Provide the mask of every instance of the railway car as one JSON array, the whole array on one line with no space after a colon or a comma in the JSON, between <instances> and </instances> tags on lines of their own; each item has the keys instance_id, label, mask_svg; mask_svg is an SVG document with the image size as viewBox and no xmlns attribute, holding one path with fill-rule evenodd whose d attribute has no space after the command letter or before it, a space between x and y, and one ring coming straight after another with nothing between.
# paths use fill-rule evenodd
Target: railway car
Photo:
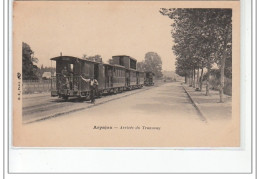
<instances>
[{"instance_id":1,"label":"railway car","mask_svg":"<svg viewBox=\"0 0 260 179\"><path fill-rule=\"evenodd\" d=\"M125 68L121 66L108 64L104 64L105 72L105 87L103 91L105 93L115 93L124 91L126 88L126 72Z\"/></svg>"},{"instance_id":2,"label":"railway car","mask_svg":"<svg viewBox=\"0 0 260 179\"><path fill-rule=\"evenodd\" d=\"M139 88L142 88L144 86L145 76L145 72L140 72L142 71L138 72L137 73L137 83Z\"/></svg>"},{"instance_id":3,"label":"railway car","mask_svg":"<svg viewBox=\"0 0 260 179\"><path fill-rule=\"evenodd\" d=\"M76 57L68 56L60 56L50 59L56 62L56 76L52 78L52 85L51 96L58 96L66 100L70 97L74 97L85 98L89 99L90 95L90 87L89 83L85 82L82 78L88 79L92 78L97 79L99 84L96 90L96 95L101 96L105 93L116 93L138 88L141 88L144 84L144 73L136 71L134 68L126 68L125 66L116 64L107 64L85 60Z\"/></svg>"},{"instance_id":4,"label":"railway car","mask_svg":"<svg viewBox=\"0 0 260 179\"><path fill-rule=\"evenodd\" d=\"M116 55L118 56L113 56L111 62L110 60L110 64L124 67L125 69L126 89L130 90L140 88L144 85L143 84L139 84L140 82L142 83L142 78L141 79L140 81L139 77L140 71L139 73L136 69L137 60L132 57L125 55ZM141 74L141 78L142 76Z\"/></svg>"},{"instance_id":5,"label":"railway car","mask_svg":"<svg viewBox=\"0 0 260 179\"><path fill-rule=\"evenodd\" d=\"M115 93L120 92L124 92L122 91L126 90L126 71L125 67L120 66L118 65L114 65L113 83L113 85L115 89Z\"/></svg>"},{"instance_id":6,"label":"railway car","mask_svg":"<svg viewBox=\"0 0 260 179\"><path fill-rule=\"evenodd\" d=\"M137 87L137 71L132 69L131 69L127 70L127 71L129 78L128 89L133 90L131 89L136 89Z\"/></svg>"},{"instance_id":7,"label":"railway car","mask_svg":"<svg viewBox=\"0 0 260 179\"><path fill-rule=\"evenodd\" d=\"M82 77L89 79L90 78L94 78L98 80L99 84L97 94L102 93L105 87L105 80L104 65L101 63L85 60L70 56L58 56L60 57L55 57L50 60L57 62L56 63L56 77L52 77L52 87L51 96L58 96L64 99L68 99L70 97L89 97L90 93L90 85L83 80ZM56 85L53 84L56 83Z\"/></svg>"},{"instance_id":8,"label":"railway car","mask_svg":"<svg viewBox=\"0 0 260 179\"><path fill-rule=\"evenodd\" d=\"M147 86L153 86L154 84L154 73L152 72L145 72L144 85Z\"/></svg>"}]
</instances>

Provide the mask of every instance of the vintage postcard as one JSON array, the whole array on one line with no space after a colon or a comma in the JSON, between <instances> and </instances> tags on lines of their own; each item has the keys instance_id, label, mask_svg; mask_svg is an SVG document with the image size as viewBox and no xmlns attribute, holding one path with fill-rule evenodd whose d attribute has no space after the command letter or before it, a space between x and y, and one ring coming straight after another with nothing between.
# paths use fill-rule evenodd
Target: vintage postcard
<instances>
[{"instance_id":1,"label":"vintage postcard","mask_svg":"<svg viewBox=\"0 0 260 179\"><path fill-rule=\"evenodd\" d=\"M13 89L12 146L17 147L114 147L147 148L160 147L164 148L181 147L240 147L240 7L240 1L79 1L14 1L13 6L13 60L13 80L12 85Z\"/></svg>"}]
</instances>

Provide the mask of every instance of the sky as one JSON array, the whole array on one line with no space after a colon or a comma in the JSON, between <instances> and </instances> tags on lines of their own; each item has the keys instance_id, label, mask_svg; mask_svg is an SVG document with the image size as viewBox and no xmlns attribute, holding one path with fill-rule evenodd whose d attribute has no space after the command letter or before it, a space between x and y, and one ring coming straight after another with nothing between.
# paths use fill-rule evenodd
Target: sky
<instances>
[{"instance_id":1,"label":"sky","mask_svg":"<svg viewBox=\"0 0 260 179\"><path fill-rule=\"evenodd\" d=\"M160 14L159 10L162 5L149 2L104 2L96 1L94 2L76 2L72 3L68 2L20 2L14 5L14 39L20 43L24 42L28 44L34 52L34 56L39 59L38 66L56 66L51 63L50 58L59 56L62 51L62 55L75 56L81 58L84 54L91 56L98 54L102 56L103 62L107 62L113 55L129 55L140 61L144 60L145 54L151 51L158 53L162 60L162 66L163 70L174 70L175 57L172 51L173 41L171 34L173 20Z\"/></svg>"}]
</instances>

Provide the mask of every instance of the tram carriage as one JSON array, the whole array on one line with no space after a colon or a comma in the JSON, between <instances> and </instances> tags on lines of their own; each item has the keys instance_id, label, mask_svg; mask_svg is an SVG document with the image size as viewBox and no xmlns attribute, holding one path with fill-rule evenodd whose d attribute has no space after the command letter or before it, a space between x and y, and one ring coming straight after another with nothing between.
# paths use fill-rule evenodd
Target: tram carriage
<instances>
[{"instance_id":1,"label":"tram carriage","mask_svg":"<svg viewBox=\"0 0 260 179\"><path fill-rule=\"evenodd\" d=\"M59 56L51 59L51 60L56 62L56 77L52 77L52 87L51 96L58 96L66 100L70 97L76 97L85 98L89 99L90 95L90 84L85 82L82 78L88 79L93 78L97 80L99 84L95 94L100 97L103 93L116 93L121 92L125 90L129 90L143 87L144 83L144 72L140 72L135 69L133 61L131 67L133 68L128 68L126 66L114 63L115 64L107 64L85 60L76 57L68 56ZM124 59L126 63L128 59ZM129 63L129 67L130 67L130 61Z\"/></svg>"},{"instance_id":2,"label":"tram carriage","mask_svg":"<svg viewBox=\"0 0 260 179\"><path fill-rule=\"evenodd\" d=\"M89 96L90 92L90 87L89 83L86 83L81 77L88 78L86 79L94 78L98 80L99 84L98 90L99 90L97 94L102 91L105 87L104 83L105 79L104 68L102 63L79 59L79 58L68 56L60 56L58 57L53 58L50 60L56 61L56 77L52 77L52 83L56 83L56 85L51 85L53 86L51 87L56 86L56 90L52 88L51 95L52 96L57 96L61 97L65 99L68 99L68 97L85 97ZM64 74L64 71L67 71L67 74Z\"/></svg>"},{"instance_id":3,"label":"tram carriage","mask_svg":"<svg viewBox=\"0 0 260 179\"><path fill-rule=\"evenodd\" d=\"M105 88L103 91L106 93L115 93L124 91L126 87L125 88L126 82L126 74L125 69L123 66L107 64L103 64L105 69Z\"/></svg>"},{"instance_id":4,"label":"tram carriage","mask_svg":"<svg viewBox=\"0 0 260 179\"><path fill-rule=\"evenodd\" d=\"M144 86L145 78L145 72L137 72L137 77L138 75L137 79L138 79L137 83L139 88L143 87Z\"/></svg>"}]
</instances>

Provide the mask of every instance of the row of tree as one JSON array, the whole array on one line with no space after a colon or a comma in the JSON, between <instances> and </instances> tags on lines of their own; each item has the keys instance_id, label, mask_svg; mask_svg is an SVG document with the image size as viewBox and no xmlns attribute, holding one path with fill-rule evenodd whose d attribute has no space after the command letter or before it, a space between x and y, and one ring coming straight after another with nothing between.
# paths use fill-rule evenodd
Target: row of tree
<instances>
[{"instance_id":1,"label":"row of tree","mask_svg":"<svg viewBox=\"0 0 260 179\"><path fill-rule=\"evenodd\" d=\"M220 84L219 88L220 94L220 102L223 102L224 76L232 77L232 9L183 9L169 8L171 9L162 8L160 11L161 15L165 15L174 20L172 32L172 36L174 40L173 51L176 56L176 73L181 76L185 76L186 81L187 83L187 79L191 79L191 84L201 90L202 88L202 84L204 69L207 69L208 74L206 80L206 95L209 95L209 90L208 77L213 64L217 64L220 70ZM196 75L197 79L194 79Z\"/></svg>"}]
</instances>

